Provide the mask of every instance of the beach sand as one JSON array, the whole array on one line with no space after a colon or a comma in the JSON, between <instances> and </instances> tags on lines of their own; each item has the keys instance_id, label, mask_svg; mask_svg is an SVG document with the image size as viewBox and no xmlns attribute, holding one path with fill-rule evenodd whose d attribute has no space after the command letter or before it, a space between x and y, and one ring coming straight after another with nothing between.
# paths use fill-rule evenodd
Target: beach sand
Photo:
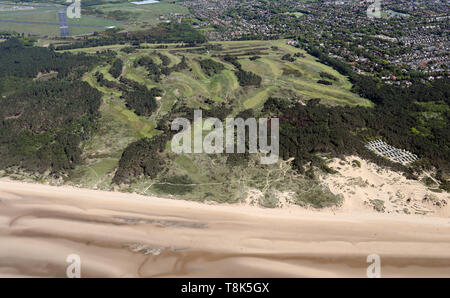
<instances>
[{"instance_id":1,"label":"beach sand","mask_svg":"<svg viewBox=\"0 0 450 298\"><path fill-rule=\"evenodd\" d=\"M31 184L0 179L0 277L66 277L67 255L76 254L81 257L81 277L366 277L368 254L378 254L381 258L381 277L450 277L450 218L366 212L364 210L335 212L331 210L316 211L299 208L267 209L242 205L227 205L207 204L119 193Z\"/></svg>"},{"instance_id":2,"label":"beach sand","mask_svg":"<svg viewBox=\"0 0 450 298\"><path fill-rule=\"evenodd\" d=\"M344 199L343 207L339 208L339 212L343 212L368 211L376 209L374 206L378 206L378 211L384 213L394 213L423 215L450 218L450 194L444 191L438 192L431 190L420 181L416 180L408 180L400 173L384 168L355 156L348 156L345 160L335 159L328 165L339 172L338 174L328 175L321 177L322 183L328 187L333 193L342 195ZM360 166L353 165L356 160Z\"/></svg>"}]
</instances>

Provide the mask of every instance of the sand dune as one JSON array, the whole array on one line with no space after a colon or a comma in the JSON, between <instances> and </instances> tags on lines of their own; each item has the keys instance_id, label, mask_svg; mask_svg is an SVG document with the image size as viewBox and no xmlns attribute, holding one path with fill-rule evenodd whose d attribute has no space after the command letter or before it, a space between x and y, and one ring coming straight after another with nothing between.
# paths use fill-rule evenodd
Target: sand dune
<instances>
[{"instance_id":1,"label":"sand dune","mask_svg":"<svg viewBox=\"0 0 450 298\"><path fill-rule=\"evenodd\" d=\"M411 214L424 215L450 218L450 195L446 192L433 192L420 181L410 180L406 179L401 173L384 168L355 156L350 156L345 159L347 160L335 159L328 165L334 169L338 170L338 174L322 176L322 183L328 186L333 193L343 195L344 199L344 203L339 211L342 212L370 210L378 209L378 212L389 213ZM361 166L352 166L353 161L358 161ZM378 202L378 208L374 208L374 202Z\"/></svg>"},{"instance_id":2,"label":"sand dune","mask_svg":"<svg viewBox=\"0 0 450 298\"><path fill-rule=\"evenodd\" d=\"M381 258L381 273L383 277L450 276L450 218L392 214L378 214L358 212L342 212L334 214L330 211L315 212L298 208L271 210L245 206L214 205L163 199L129 194L113 193L64 187L55 187L0 180L0 277L19 276L66 277L67 257L70 253L81 256L81 277L366 277L367 259L368 254L378 254Z\"/></svg>"}]
</instances>

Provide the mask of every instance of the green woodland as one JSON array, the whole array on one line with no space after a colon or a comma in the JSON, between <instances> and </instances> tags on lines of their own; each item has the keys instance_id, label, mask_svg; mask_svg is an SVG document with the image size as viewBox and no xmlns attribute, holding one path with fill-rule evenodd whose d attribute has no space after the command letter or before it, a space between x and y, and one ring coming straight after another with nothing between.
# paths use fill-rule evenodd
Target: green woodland
<instances>
[{"instance_id":1,"label":"green woodland","mask_svg":"<svg viewBox=\"0 0 450 298\"><path fill-rule=\"evenodd\" d=\"M79 81L84 72L89 70L88 65L98 62L98 58L77 54L78 55L56 53L48 49L24 46L22 41L15 39L11 39L0 44L0 93L2 93L0 115L0 168L18 167L30 171L44 172L49 171L56 173L73 169L75 165L81 162L81 142L90 138L95 129L95 121L100 116L99 109L101 102L101 96L100 92L90 87L87 83ZM39 74L57 73L55 78L48 80Z\"/></svg>"}]
</instances>

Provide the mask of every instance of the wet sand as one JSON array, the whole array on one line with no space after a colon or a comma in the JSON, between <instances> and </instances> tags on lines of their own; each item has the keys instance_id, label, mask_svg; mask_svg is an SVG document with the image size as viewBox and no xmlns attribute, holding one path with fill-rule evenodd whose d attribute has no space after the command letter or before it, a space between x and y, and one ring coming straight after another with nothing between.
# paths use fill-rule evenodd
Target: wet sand
<instances>
[{"instance_id":1,"label":"wet sand","mask_svg":"<svg viewBox=\"0 0 450 298\"><path fill-rule=\"evenodd\" d=\"M240 205L213 205L119 193L114 193L65 187L57 187L0 180L0 276L66 277L67 255L76 254L81 257L81 277L366 277L367 259L368 254L378 254L381 258L381 277L450 277L450 219L446 217L434 217L354 212L311 211L299 208L292 208L272 210Z\"/></svg>"}]
</instances>

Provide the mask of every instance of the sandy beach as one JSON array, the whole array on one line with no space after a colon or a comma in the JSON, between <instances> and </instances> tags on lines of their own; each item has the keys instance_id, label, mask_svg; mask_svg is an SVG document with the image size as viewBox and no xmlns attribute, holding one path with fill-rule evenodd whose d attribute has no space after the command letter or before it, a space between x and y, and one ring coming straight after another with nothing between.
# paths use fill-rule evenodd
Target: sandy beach
<instances>
[{"instance_id":1,"label":"sandy beach","mask_svg":"<svg viewBox=\"0 0 450 298\"><path fill-rule=\"evenodd\" d=\"M381 258L381 277L450 277L450 219L446 217L430 217L418 215L384 214L356 211L335 212L328 210L318 212L300 208L266 209L241 205L224 205L206 204L141 196L134 194L115 193L64 187L59 187L0 180L0 277L66 277L67 255L76 254L81 257L81 277L366 277L366 270L369 265L366 261L368 254L378 254Z\"/></svg>"}]
</instances>

